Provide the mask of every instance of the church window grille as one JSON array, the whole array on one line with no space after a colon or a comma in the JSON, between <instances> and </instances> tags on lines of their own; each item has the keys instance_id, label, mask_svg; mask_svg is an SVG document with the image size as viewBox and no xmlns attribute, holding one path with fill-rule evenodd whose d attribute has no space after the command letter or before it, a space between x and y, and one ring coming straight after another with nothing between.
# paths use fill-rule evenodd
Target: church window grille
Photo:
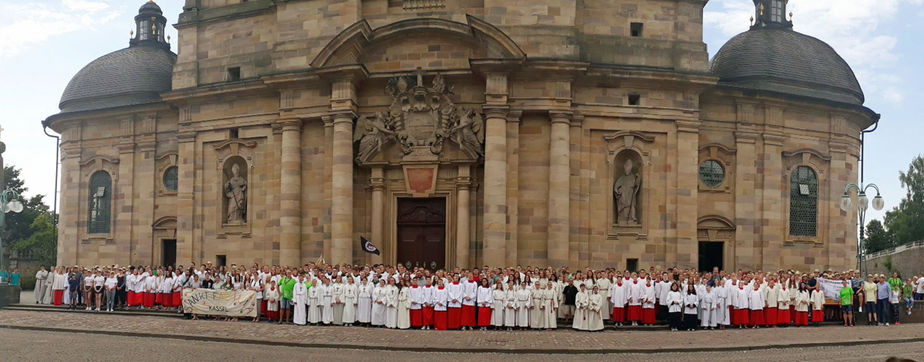
<instances>
[{"instance_id":1,"label":"church window grille","mask_svg":"<svg viewBox=\"0 0 924 362\"><path fill-rule=\"evenodd\" d=\"M112 183L110 175L104 171L98 171L91 176L89 185L88 212L88 232L92 234L106 233L110 233L111 217Z\"/></svg>"},{"instance_id":2,"label":"church window grille","mask_svg":"<svg viewBox=\"0 0 924 362\"><path fill-rule=\"evenodd\" d=\"M815 237L817 233L818 191L818 182L816 173L812 168L804 166L800 166L791 174L790 215L790 236Z\"/></svg>"}]
</instances>

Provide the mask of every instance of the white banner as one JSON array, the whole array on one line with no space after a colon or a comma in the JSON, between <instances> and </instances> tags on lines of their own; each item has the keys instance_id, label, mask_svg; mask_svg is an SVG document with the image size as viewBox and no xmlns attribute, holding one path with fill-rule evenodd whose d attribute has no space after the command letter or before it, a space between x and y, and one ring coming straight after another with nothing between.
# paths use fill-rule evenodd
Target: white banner
<instances>
[{"instance_id":1,"label":"white banner","mask_svg":"<svg viewBox=\"0 0 924 362\"><path fill-rule=\"evenodd\" d=\"M839 293L843 286L843 280L835 280L818 277L815 281L820 284L821 288L824 293L826 298L834 300L840 302L840 297ZM850 285L849 280L848 282L848 288Z\"/></svg>"},{"instance_id":2,"label":"white banner","mask_svg":"<svg viewBox=\"0 0 924 362\"><path fill-rule=\"evenodd\" d=\"M214 315L234 317L256 317L258 308L256 294L254 291L244 290L235 290L189 289L184 289L182 293L184 313L203 315Z\"/></svg>"}]
</instances>

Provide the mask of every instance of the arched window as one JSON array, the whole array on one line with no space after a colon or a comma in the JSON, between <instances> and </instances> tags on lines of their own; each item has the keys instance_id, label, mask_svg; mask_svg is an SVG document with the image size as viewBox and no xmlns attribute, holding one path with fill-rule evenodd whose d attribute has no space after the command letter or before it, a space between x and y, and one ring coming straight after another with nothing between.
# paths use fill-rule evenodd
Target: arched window
<instances>
[{"instance_id":1,"label":"arched window","mask_svg":"<svg viewBox=\"0 0 924 362\"><path fill-rule=\"evenodd\" d=\"M804 166L800 166L794 170L791 176L790 217L790 236L813 237L817 236L818 185L817 175L814 170L809 167Z\"/></svg>"},{"instance_id":2,"label":"arched window","mask_svg":"<svg viewBox=\"0 0 924 362\"><path fill-rule=\"evenodd\" d=\"M112 183L110 175L104 171L98 171L91 176L89 185L88 216L88 232L92 234L97 233L109 233L110 231L112 188Z\"/></svg>"},{"instance_id":3,"label":"arched window","mask_svg":"<svg viewBox=\"0 0 924 362\"><path fill-rule=\"evenodd\" d=\"M170 166L164 173L163 178L163 182L164 186L168 191L175 192L178 190L178 168L175 166Z\"/></svg>"}]
</instances>

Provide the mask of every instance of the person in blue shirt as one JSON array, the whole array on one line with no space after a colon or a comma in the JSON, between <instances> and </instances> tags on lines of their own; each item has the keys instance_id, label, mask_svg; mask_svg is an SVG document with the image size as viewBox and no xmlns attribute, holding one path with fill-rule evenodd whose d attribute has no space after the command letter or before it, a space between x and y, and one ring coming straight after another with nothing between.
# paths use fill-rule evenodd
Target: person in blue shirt
<instances>
[{"instance_id":1,"label":"person in blue shirt","mask_svg":"<svg viewBox=\"0 0 924 362\"><path fill-rule=\"evenodd\" d=\"M0 271L0 283L8 283L9 281L9 274L7 270L5 269L1 270Z\"/></svg>"},{"instance_id":2,"label":"person in blue shirt","mask_svg":"<svg viewBox=\"0 0 924 362\"><path fill-rule=\"evenodd\" d=\"M19 268L14 268L12 273L10 277L10 285L13 286L19 286L21 282L21 275L18 269Z\"/></svg>"}]
</instances>

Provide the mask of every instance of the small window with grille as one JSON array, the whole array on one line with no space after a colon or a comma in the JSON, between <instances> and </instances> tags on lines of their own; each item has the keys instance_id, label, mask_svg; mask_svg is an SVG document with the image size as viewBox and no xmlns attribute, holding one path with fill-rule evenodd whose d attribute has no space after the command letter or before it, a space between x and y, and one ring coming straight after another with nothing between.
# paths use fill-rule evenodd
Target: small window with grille
<instances>
[{"instance_id":1,"label":"small window with grille","mask_svg":"<svg viewBox=\"0 0 924 362\"><path fill-rule=\"evenodd\" d=\"M812 168L805 166L800 166L794 170L791 176L790 215L790 235L801 237L817 237L818 186L818 182L816 173Z\"/></svg>"},{"instance_id":2,"label":"small window with grille","mask_svg":"<svg viewBox=\"0 0 924 362\"><path fill-rule=\"evenodd\" d=\"M93 234L106 233L110 233L110 224L112 189L112 184L110 175L104 171L97 171L90 177L88 208L88 233Z\"/></svg>"},{"instance_id":3,"label":"small window with grille","mask_svg":"<svg viewBox=\"0 0 924 362\"><path fill-rule=\"evenodd\" d=\"M701 181L708 187L718 187L724 182L725 176L725 170L722 164L715 160L707 160L700 165L699 173Z\"/></svg>"}]
</instances>

